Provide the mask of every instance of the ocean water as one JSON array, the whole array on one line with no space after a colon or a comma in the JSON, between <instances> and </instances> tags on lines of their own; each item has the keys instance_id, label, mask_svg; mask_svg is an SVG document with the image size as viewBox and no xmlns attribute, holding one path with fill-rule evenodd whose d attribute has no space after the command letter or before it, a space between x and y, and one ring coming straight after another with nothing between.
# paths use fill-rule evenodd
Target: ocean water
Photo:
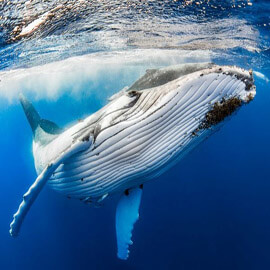
<instances>
[{"instance_id":1,"label":"ocean water","mask_svg":"<svg viewBox=\"0 0 270 270\"><path fill-rule=\"evenodd\" d=\"M250 0L150 1L7 1L0 1L0 180L0 269L183 269L187 270L208 269L251 269L262 270L270 268L270 178L269 174L270 148L270 91L269 87L270 69L270 2ZM20 91L30 99L43 117L65 127L93 113L106 104L109 97L142 76L146 69L193 62L214 62L221 65L234 65L253 70L257 89L255 100L244 107L207 140L198 146L174 167L159 177L145 184L140 209L140 218L134 227L130 257L127 261L120 261L116 255L115 213L118 197L109 198L101 208L93 208L76 200L68 199L47 187L43 189L30 211L17 238L9 236L9 225L23 195L36 178L32 154L32 133L18 100Z\"/></svg>"}]
</instances>

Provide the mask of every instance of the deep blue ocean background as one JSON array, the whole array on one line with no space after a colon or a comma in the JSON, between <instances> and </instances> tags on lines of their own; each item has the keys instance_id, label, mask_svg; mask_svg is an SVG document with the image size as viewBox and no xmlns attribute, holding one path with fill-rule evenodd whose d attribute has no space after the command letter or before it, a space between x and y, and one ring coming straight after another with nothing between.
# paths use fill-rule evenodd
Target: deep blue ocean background
<instances>
[{"instance_id":1,"label":"deep blue ocean background","mask_svg":"<svg viewBox=\"0 0 270 270\"><path fill-rule=\"evenodd\" d=\"M270 2L266 1L224 1L221 5L216 1L199 1L197 5L194 1L151 1L144 3L139 0L141 12L136 9L136 1L114 2L119 13L105 13L95 1L87 3L88 9L78 12L78 16L65 13L53 26L47 22L33 34L23 38L14 39L13 29L22 22L25 1L16 1L12 4L2 3L0 14L2 22L0 30L0 180L0 270L35 269L177 269L192 270L251 269L262 270L270 268L270 178L269 174L270 152L270 92L268 79L270 76ZM36 178L31 148L32 133L17 97L19 92L23 92L33 103L42 116L64 127L98 110L112 94L131 84L143 74L146 69L178 63L212 61L222 65L231 64L257 71L256 82L257 94L253 102L242 108L217 132L187 155L180 163L158 178L148 183L144 187L139 220L134 227L130 257L126 262L116 258L115 211L118 197L107 200L101 208L93 208L78 201L66 198L47 187L41 192L25 220L18 238L12 238L9 234L9 225L23 195ZM151 28L142 27L135 38L132 21L145 19L146 14L153 19ZM36 18L49 8L36 1L32 2L38 7ZM99 6L93 16L104 16L99 20L89 21L92 6ZM109 2L105 1L108 7L107 12L111 12ZM163 38L156 40L156 32ZM210 28L212 24L217 25L217 29ZM56 1L47 1L52 5Z\"/></svg>"}]
</instances>

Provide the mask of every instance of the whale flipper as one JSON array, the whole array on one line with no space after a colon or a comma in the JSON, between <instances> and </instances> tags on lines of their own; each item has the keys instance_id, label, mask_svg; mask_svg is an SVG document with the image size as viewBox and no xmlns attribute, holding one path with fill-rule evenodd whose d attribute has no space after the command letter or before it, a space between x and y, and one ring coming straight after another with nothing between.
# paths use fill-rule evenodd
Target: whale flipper
<instances>
[{"instance_id":1,"label":"whale flipper","mask_svg":"<svg viewBox=\"0 0 270 270\"><path fill-rule=\"evenodd\" d=\"M73 155L88 148L92 142L90 139L88 140L81 140L77 141L64 151L54 160L49 164L44 169L31 186L28 191L24 194L23 199L16 213L14 214L12 223L10 225L10 234L14 237L18 235L21 226L25 217L31 206L46 183L53 173L59 166L61 164Z\"/></svg>"},{"instance_id":2,"label":"whale flipper","mask_svg":"<svg viewBox=\"0 0 270 270\"><path fill-rule=\"evenodd\" d=\"M116 230L117 242L118 252L117 254L118 258L125 260L128 258L129 252L129 247L132 243L131 239L133 227L135 223L139 217L139 209L141 198L142 193L142 189L138 187L138 188L131 189L126 192L121 197L118 203L116 211Z\"/></svg>"}]
</instances>

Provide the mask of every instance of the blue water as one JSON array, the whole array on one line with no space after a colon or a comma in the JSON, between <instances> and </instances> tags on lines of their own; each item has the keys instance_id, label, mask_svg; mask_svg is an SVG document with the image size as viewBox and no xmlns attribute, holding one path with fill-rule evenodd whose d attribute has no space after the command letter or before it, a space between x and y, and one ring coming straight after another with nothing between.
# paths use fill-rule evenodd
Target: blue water
<instances>
[{"instance_id":1,"label":"blue water","mask_svg":"<svg viewBox=\"0 0 270 270\"><path fill-rule=\"evenodd\" d=\"M171 170L144 186L139 221L135 224L130 256L126 262L117 259L114 221L117 197L107 200L101 208L93 208L78 201L66 198L45 186L25 220L18 238L14 239L9 234L9 225L24 193L33 182L36 177L31 149L32 138L31 130L17 99L18 92L22 92L29 97L43 117L54 121L61 126L65 126L98 110L112 94L135 81L149 68L185 62L213 61L219 64L234 64L247 69L252 68L270 78L270 30L270 3L266 1L251 1L253 6L247 5L247 1L226 1L222 4L211 3L218 8L208 7L203 0L201 6L194 3L181 8L177 4L169 5L169 1L152 1L142 7L152 12L140 14L152 17L156 27L152 30L143 25L139 32L137 24L124 30L127 23L141 19L138 10L126 9L124 0L115 16L106 16L102 8L97 10L109 21L90 21L88 13L76 20L71 16L63 15L70 24L46 25L35 34L24 39L9 42L7 37L16 22L6 15L11 7L3 4L6 28L2 27L0 55L1 59L0 82L0 167L1 174L0 199L1 210L0 227L0 269L192 269L251 269L262 270L270 268L270 178L269 174L270 148L270 93L268 80L256 77L257 94L253 102L245 106L216 133L196 148ZM180 22L171 30L167 43L160 46L156 42L156 34L167 33L168 23L172 26L175 21ZM15 18L19 18L24 9L18 8ZM240 25L244 34L232 30ZM202 34L200 26L204 22L206 29ZM215 21L222 16L230 21ZM242 8L231 8L234 2ZM206 28L217 23L217 29ZM133 34L136 28L139 34L136 38ZM129 41L118 41L126 36ZM71 62L53 62L65 59ZM112 35L113 27L119 29ZM220 42L213 42L215 36ZM149 30L153 34L149 39ZM139 35L144 32L144 39ZM37 0L35 5L40 8ZM187 31L182 30L190 26Z\"/></svg>"}]
</instances>

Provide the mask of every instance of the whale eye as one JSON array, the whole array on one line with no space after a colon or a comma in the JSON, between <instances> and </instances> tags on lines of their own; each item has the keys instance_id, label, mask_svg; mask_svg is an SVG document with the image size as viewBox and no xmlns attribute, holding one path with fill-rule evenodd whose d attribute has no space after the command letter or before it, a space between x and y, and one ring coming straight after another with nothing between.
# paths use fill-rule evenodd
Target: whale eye
<instances>
[{"instance_id":1,"label":"whale eye","mask_svg":"<svg viewBox=\"0 0 270 270\"><path fill-rule=\"evenodd\" d=\"M134 90L132 90L128 92L129 97L133 97L139 95L139 92Z\"/></svg>"},{"instance_id":2,"label":"whale eye","mask_svg":"<svg viewBox=\"0 0 270 270\"><path fill-rule=\"evenodd\" d=\"M132 91L128 91L127 94L130 98L132 98L131 102L124 108L129 108L134 106L137 102L139 99L141 95L141 92L134 90L130 90Z\"/></svg>"}]
</instances>

